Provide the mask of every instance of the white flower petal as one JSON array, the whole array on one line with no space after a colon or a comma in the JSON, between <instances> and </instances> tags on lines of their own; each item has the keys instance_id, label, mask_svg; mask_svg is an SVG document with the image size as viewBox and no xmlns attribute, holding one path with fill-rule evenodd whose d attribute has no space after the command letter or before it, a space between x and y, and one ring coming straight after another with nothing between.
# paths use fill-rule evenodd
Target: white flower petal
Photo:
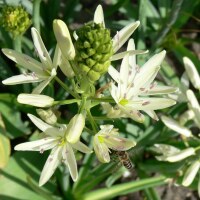
<instances>
[{"instance_id":1,"label":"white flower petal","mask_svg":"<svg viewBox=\"0 0 200 200\"><path fill-rule=\"evenodd\" d=\"M103 135L102 133L101 137L104 138L104 141L108 148L112 149L116 151L124 151L128 150L136 145L136 143L132 138L132 140L121 137L117 135L109 134L105 134Z\"/></svg>"},{"instance_id":2,"label":"white flower petal","mask_svg":"<svg viewBox=\"0 0 200 200\"><path fill-rule=\"evenodd\" d=\"M192 90L188 90L186 94L187 94L187 96L189 103L189 108L193 111L195 116L194 119L195 122L198 127L200 128L200 106L198 101L193 91Z\"/></svg>"},{"instance_id":3,"label":"white flower petal","mask_svg":"<svg viewBox=\"0 0 200 200\"><path fill-rule=\"evenodd\" d=\"M50 97L45 95L33 94L27 94L23 93L19 95L18 94L17 100L19 103L26 104L39 107L49 107L53 105L54 99Z\"/></svg>"},{"instance_id":4,"label":"white flower petal","mask_svg":"<svg viewBox=\"0 0 200 200\"><path fill-rule=\"evenodd\" d=\"M64 147L62 151L63 161L68 168L71 176L73 180L73 181L77 181L78 177L78 173L76 160L72 147L68 144L67 143L65 147Z\"/></svg>"},{"instance_id":5,"label":"white flower petal","mask_svg":"<svg viewBox=\"0 0 200 200\"><path fill-rule=\"evenodd\" d=\"M109 104L104 103L106 104L102 104L103 109L107 112L107 117L110 118L125 118L128 116L126 114L122 112L119 108L117 109L114 108ZM108 105L109 105L111 106L109 107Z\"/></svg>"},{"instance_id":6,"label":"white flower petal","mask_svg":"<svg viewBox=\"0 0 200 200\"><path fill-rule=\"evenodd\" d=\"M186 92L188 99L189 103L191 104L192 108L197 108L197 110L200 106L196 97L193 91L191 90L187 90L187 94Z\"/></svg>"},{"instance_id":7,"label":"white flower petal","mask_svg":"<svg viewBox=\"0 0 200 200\"><path fill-rule=\"evenodd\" d=\"M41 63L34 59L29 56L26 55L18 52L14 50L8 49L2 49L2 51L8 58L12 60L26 69L30 70L34 72L38 75L42 76L46 76L47 74L43 71L43 67Z\"/></svg>"},{"instance_id":8,"label":"white flower petal","mask_svg":"<svg viewBox=\"0 0 200 200\"><path fill-rule=\"evenodd\" d=\"M173 93L178 91L178 88L174 87L167 86L157 85L151 88L146 92L144 92L144 95L156 95ZM143 93L139 94L142 95L142 94Z\"/></svg>"},{"instance_id":9,"label":"white flower petal","mask_svg":"<svg viewBox=\"0 0 200 200\"><path fill-rule=\"evenodd\" d=\"M117 104L119 100L119 93L117 93L117 87L113 84L115 83L111 83L110 90L111 95Z\"/></svg>"},{"instance_id":10,"label":"white flower petal","mask_svg":"<svg viewBox=\"0 0 200 200\"><path fill-rule=\"evenodd\" d=\"M61 50L63 55L69 60L73 60L75 56L75 49L73 45L69 31L66 24L61 20L54 20L53 23L53 28L56 39Z\"/></svg>"},{"instance_id":11,"label":"white flower petal","mask_svg":"<svg viewBox=\"0 0 200 200\"><path fill-rule=\"evenodd\" d=\"M183 125L188 121L194 118L195 116L193 111L192 110L188 110L186 111L182 114L180 115L179 120L180 124Z\"/></svg>"},{"instance_id":12,"label":"white flower petal","mask_svg":"<svg viewBox=\"0 0 200 200\"><path fill-rule=\"evenodd\" d=\"M172 155L180 152L181 150L171 145L163 144L154 144L155 148L154 150L158 153L161 153L165 156Z\"/></svg>"},{"instance_id":13,"label":"white flower petal","mask_svg":"<svg viewBox=\"0 0 200 200\"><path fill-rule=\"evenodd\" d=\"M21 84L28 83L39 82L43 80L43 79L37 77L36 75L32 74L23 74L19 75L13 76L2 81L3 84L8 85L12 85Z\"/></svg>"},{"instance_id":14,"label":"white flower petal","mask_svg":"<svg viewBox=\"0 0 200 200\"><path fill-rule=\"evenodd\" d=\"M128 117L134 120L135 121L140 122L138 123L143 123L145 119L144 115L140 113L137 109L133 109L129 107L118 105L119 107L122 111L123 112L128 116L126 117Z\"/></svg>"},{"instance_id":15,"label":"white flower petal","mask_svg":"<svg viewBox=\"0 0 200 200\"><path fill-rule=\"evenodd\" d=\"M183 60L186 71L189 78L191 82L196 89L200 90L200 76L194 64L193 63L188 57L184 57Z\"/></svg>"},{"instance_id":16,"label":"white flower petal","mask_svg":"<svg viewBox=\"0 0 200 200\"><path fill-rule=\"evenodd\" d=\"M118 85L118 94L121 96L119 97L126 98L126 89L128 85L128 80L129 72L128 67L129 69L128 60L129 62L128 57L128 55L126 55L123 59L121 64L120 71L120 81Z\"/></svg>"},{"instance_id":17,"label":"white flower petal","mask_svg":"<svg viewBox=\"0 0 200 200\"><path fill-rule=\"evenodd\" d=\"M35 89L34 87L34 91L33 89L32 94L40 94L43 90L50 82L53 78L54 77L49 77L49 78L40 83Z\"/></svg>"},{"instance_id":18,"label":"white flower petal","mask_svg":"<svg viewBox=\"0 0 200 200\"><path fill-rule=\"evenodd\" d=\"M150 85L155 78L160 68L159 66L158 66L154 68L145 72L146 73L142 73L141 70L137 75L134 81L132 86L128 92L127 97L128 98L130 99L135 96L142 94L147 91L148 91Z\"/></svg>"},{"instance_id":19,"label":"white flower petal","mask_svg":"<svg viewBox=\"0 0 200 200\"><path fill-rule=\"evenodd\" d=\"M56 146L57 142L57 139L55 138L50 137L46 137L46 138L34 141L22 143L15 146L14 149L20 151L40 151L42 153L44 151L51 149Z\"/></svg>"},{"instance_id":20,"label":"white flower petal","mask_svg":"<svg viewBox=\"0 0 200 200\"><path fill-rule=\"evenodd\" d=\"M149 53L148 52L148 50L128 50L130 51L126 51L115 54L109 59L112 61L119 60L123 58L124 56L128 54L130 56L138 55L143 54Z\"/></svg>"},{"instance_id":21,"label":"white flower petal","mask_svg":"<svg viewBox=\"0 0 200 200\"><path fill-rule=\"evenodd\" d=\"M53 68L57 69L58 66L60 66L61 60L61 56L62 54L60 49L58 45L56 45L56 47L53 59Z\"/></svg>"},{"instance_id":22,"label":"white flower petal","mask_svg":"<svg viewBox=\"0 0 200 200\"><path fill-rule=\"evenodd\" d=\"M154 110L163 109L171 106L176 104L176 101L172 100L173 99L163 98L138 98L134 100L129 100L127 104L124 106L132 109L145 110Z\"/></svg>"},{"instance_id":23,"label":"white flower petal","mask_svg":"<svg viewBox=\"0 0 200 200\"><path fill-rule=\"evenodd\" d=\"M140 69L140 70L135 79L134 83L135 87L133 89L132 88L131 95L135 94L140 93L141 89L148 87L152 82L155 78L160 68L160 65L164 58L166 53L166 51L163 51L159 53L150 58Z\"/></svg>"},{"instance_id":24,"label":"white flower petal","mask_svg":"<svg viewBox=\"0 0 200 200\"><path fill-rule=\"evenodd\" d=\"M127 49L127 51L134 51L135 49L135 44L133 39L129 39ZM131 55L130 53L129 55L129 63L132 67L136 66L136 58L135 54ZM143 51L147 53L148 51L149 50L145 51Z\"/></svg>"},{"instance_id":25,"label":"white flower petal","mask_svg":"<svg viewBox=\"0 0 200 200\"><path fill-rule=\"evenodd\" d=\"M102 133L100 134L105 133L109 133L113 130L114 126L112 125L100 125L100 129L101 129L99 133Z\"/></svg>"},{"instance_id":26,"label":"white flower petal","mask_svg":"<svg viewBox=\"0 0 200 200\"><path fill-rule=\"evenodd\" d=\"M113 40L113 49L114 53L117 52L118 48L119 50L120 48L128 39L139 25L140 23L141 22L137 21L135 22L134 22L128 25L118 32L117 33L114 37Z\"/></svg>"},{"instance_id":27,"label":"white flower petal","mask_svg":"<svg viewBox=\"0 0 200 200\"><path fill-rule=\"evenodd\" d=\"M70 121L67 127L66 133L67 131L66 137L68 142L71 143L75 143L79 141L80 137L81 134L85 125L85 118L83 114L76 114Z\"/></svg>"},{"instance_id":28,"label":"white flower petal","mask_svg":"<svg viewBox=\"0 0 200 200\"><path fill-rule=\"evenodd\" d=\"M93 19L94 23L98 24L102 24L103 26L104 27L105 27L104 16L103 9L101 5L98 5L95 11L94 17L94 21Z\"/></svg>"},{"instance_id":29,"label":"white flower petal","mask_svg":"<svg viewBox=\"0 0 200 200\"><path fill-rule=\"evenodd\" d=\"M147 110L143 111L145 112L152 118L157 121L159 120L157 115L156 114L153 110Z\"/></svg>"},{"instance_id":30,"label":"white flower petal","mask_svg":"<svg viewBox=\"0 0 200 200\"><path fill-rule=\"evenodd\" d=\"M182 160L190 156L195 155L195 149L193 148L188 148L186 149L185 149L179 152L174 154L175 155L171 155L166 158L166 161L173 162L177 162Z\"/></svg>"},{"instance_id":31,"label":"white flower petal","mask_svg":"<svg viewBox=\"0 0 200 200\"><path fill-rule=\"evenodd\" d=\"M119 83L120 79L120 75L118 71L112 66L109 66L108 71L109 75L113 78L115 82Z\"/></svg>"},{"instance_id":32,"label":"white flower petal","mask_svg":"<svg viewBox=\"0 0 200 200\"><path fill-rule=\"evenodd\" d=\"M95 135L94 138L93 144L95 153L99 161L103 163L107 163L110 162L110 158L108 146L107 148L106 144L102 143L100 143L97 135Z\"/></svg>"},{"instance_id":33,"label":"white flower petal","mask_svg":"<svg viewBox=\"0 0 200 200\"><path fill-rule=\"evenodd\" d=\"M65 76L71 78L75 76L73 75L75 75L73 70L68 60L62 56L62 59L60 64L60 68L63 73Z\"/></svg>"},{"instance_id":34,"label":"white flower petal","mask_svg":"<svg viewBox=\"0 0 200 200\"><path fill-rule=\"evenodd\" d=\"M46 132L48 130L54 128L52 126L44 122L40 119L37 117L31 114L27 114L27 115L30 119L41 131Z\"/></svg>"},{"instance_id":35,"label":"white flower petal","mask_svg":"<svg viewBox=\"0 0 200 200\"><path fill-rule=\"evenodd\" d=\"M186 137L190 137L192 136L192 132L187 128L183 126L182 126L177 122L171 118L164 116L161 117L161 118L164 124L169 128L180 134L185 136Z\"/></svg>"},{"instance_id":36,"label":"white flower petal","mask_svg":"<svg viewBox=\"0 0 200 200\"><path fill-rule=\"evenodd\" d=\"M73 144L71 144L72 147L79 151L83 153L92 153L93 151L84 144L81 142L79 141Z\"/></svg>"},{"instance_id":37,"label":"white flower petal","mask_svg":"<svg viewBox=\"0 0 200 200\"><path fill-rule=\"evenodd\" d=\"M192 183L198 172L200 167L200 161L196 160L198 161L196 161L189 167L185 173L182 183L182 185L186 187L190 185Z\"/></svg>"},{"instance_id":38,"label":"white flower petal","mask_svg":"<svg viewBox=\"0 0 200 200\"><path fill-rule=\"evenodd\" d=\"M62 157L61 153L62 149L61 147L56 147L58 148L53 149L46 162L43 168L40 178L39 182L39 186L41 186L45 184L51 177L55 171L61 161L61 155Z\"/></svg>"},{"instance_id":39,"label":"white flower petal","mask_svg":"<svg viewBox=\"0 0 200 200\"><path fill-rule=\"evenodd\" d=\"M32 26L31 31L34 44L35 47L37 52L40 59L43 64L44 67L48 69L52 69L53 66L52 63L51 59L48 53L42 40L40 35L37 30L33 27Z\"/></svg>"}]
</instances>

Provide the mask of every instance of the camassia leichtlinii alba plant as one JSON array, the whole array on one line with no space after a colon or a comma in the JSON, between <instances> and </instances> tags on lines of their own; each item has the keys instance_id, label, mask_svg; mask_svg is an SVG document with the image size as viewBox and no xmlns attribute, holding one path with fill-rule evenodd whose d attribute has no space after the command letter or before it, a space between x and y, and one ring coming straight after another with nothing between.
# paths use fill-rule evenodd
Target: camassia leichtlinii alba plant
<instances>
[{"instance_id":1,"label":"camassia leichtlinii alba plant","mask_svg":"<svg viewBox=\"0 0 200 200\"><path fill-rule=\"evenodd\" d=\"M113 122L118 119L127 118L132 121L143 123L145 120L145 113L155 120L159 119L154 110L164 109L174 105L176 101L166 96L177 91L177 88L161 84L154 81L160 69L166 54L165 50L156 53L150 52L154 55L141 66L136 63L136 55L148 53L148 50L136 50L134 41L131 37L134 32L141 23L138 21L132 22L117 32L115 36L111 38L111 31L106 26L102 7L99 5L94 14L94 19L75 31L71 34L67 26L62 20L56 19L53 22L53 30L57 43L54 52L53 59L46 48L40 35L36 28L32 27L31 30L34 46L39 59L37 59L11 49L2 49L3 53L10 59L28 72L13 76L4 80L2 84L11 85L33 83L35 87L31 94L25 93L19 94L17 99L19 103L37 107L37 115L28 113L28 117L37 128L43 132L40 135L40 139L19 144L15 146L15 150L20 151L38 151L42 153L47 150L51 150L43 169L41 175L39 182L40 186L44 185L52 176L59 165L65 165L73 181L76 182L79 178L76 156L76 151L88 154L96 154L96 158L103 163L109 163L112 152L117 151L126 151L131 149L138 144L135 140L124 135L119 128L114 127ZM67 99L58 99L42 94L47 86L56 82L68 93ZM66 104L77 104L77 113L68 121L55 114L55 110ZM96 119L91 109L97 105L103 109L105 114L100 122ZM107 77L108 81L105 85L99 86L99 79ZM113 66L116 60L122 60L119 69ZM89 137L85 137L83 142L82 132L87 132ZM58 69L63 72L62 78L58 78Z\"/></svg>"}]
</instances>

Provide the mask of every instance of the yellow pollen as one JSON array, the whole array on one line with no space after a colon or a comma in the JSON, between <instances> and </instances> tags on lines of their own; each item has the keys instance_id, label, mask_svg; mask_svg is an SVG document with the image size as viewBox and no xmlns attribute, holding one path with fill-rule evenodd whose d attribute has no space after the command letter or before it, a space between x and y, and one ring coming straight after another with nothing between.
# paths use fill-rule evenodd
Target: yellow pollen
<instances>
[{"instance_id":1,"label":"yellow pollen","mask_svg":"<svg viewBox=\"0 0 200 200\"><path fill-rule=\"evenodd\" d=\"M100 143L104 143L104 138L102 136L98 136L98 139Z\"/></svg>"},{"instance_id":2,"label":"yellow pollen","mask_svg":"<svg viewBox=\"0 0 200 200\"><path fill-rule=\"evenodd\" d=\"M61 146L65 145L66 142L65 139L62 138L59 142L59 144L57 145Z\"/></svg>"},{"instance_id":3,"label":"yellow pollen","mask_svg":"<svg viewBox=\"0 0 200 200\"><path fill-rule=\"evenodd\" d=\"M128 100L127 99L123 99L121 100L120 100L119 104L121 104L123 106L127 104L128 104Z\"/></svg>"}]
</instances>

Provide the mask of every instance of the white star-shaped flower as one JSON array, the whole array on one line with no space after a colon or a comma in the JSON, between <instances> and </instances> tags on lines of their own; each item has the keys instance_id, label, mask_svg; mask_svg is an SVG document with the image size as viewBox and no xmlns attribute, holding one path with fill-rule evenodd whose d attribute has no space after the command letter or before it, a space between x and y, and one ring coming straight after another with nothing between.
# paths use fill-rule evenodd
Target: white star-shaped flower
<instances>
[{"instance_id":1,"label":"white star-shaped flower","mask_svg":"<svg viewBox=\"0 0 200 200\"><path fill-rule=\"evenodd\" d=\"M44 132L44 138L39 140L28 142L22 143L15 146L15 150L24 151L38 151L42 153L47 150L52 150L44 166L40 177L39 184L41 186L45 184L50 178L53 174L60 163L63 162L68 168L73 181L76 181L78 177L77 165L76 160L73 149L80 151L84 153L90 153L92 152L86 145L79 141L79 138L85 124L85 120L82 114L78 114L73 117L68 126L62 125L58 128L59 127L54 127L44 122L40 119L33 115L29 114L27 115L31 120L40 130Z\"/></svg>"},{"instance_id":2,"label":"white star-shaped flower","mask_svg":"<svg viewBox=\"0 0 200 200\"><path fill-rule=\"evenodd\" d=\"M125 151L135 146L136 144L137 143L133 140L124 138L120 136L119 137L118 129L115 129L113 125L104 125L100 126L101 130L94 136L93 144L95 153L100 162L101 162L105 163L110 162L110 154L109 156L110 150L108 149L111 149L117 151Z\"/></svg>"},{"instance_id":3,"label":"white star-shaped flower","mask_svg":"<svg viewBox=\"0 0 200 200\"><path fill-rule=\"evenodd\" d=\"M139 111L143 111L156 120L158 120L154 110L166 108L175 104L176 102L173 100L168 98L150 97L148 96L166 94L174 92L178 89L177 88L166 86L158 85L154 82L153 82L160 68L161 63L165 56L166 52L162 51L151 58L140 68L136 63L135 55L127 55L123 58L119 73L114 67L110 66L108 72L115 82L116 82L117 86L113 83L111 83L110 91L113 98L117 104L118 109L121 111L119 115L125 115L139 122L144 122L144 116ZM133 39L130 39L128 45L127 51L136 49L135 47Z\"/></svg>"},{"instance_id":4,"label":"white star-shaped flower","mask_svg":"<svg viewBox=\"0 0 200 200\"><path fill-rule=\"evenodd\" d=\"M56 75L56 71L58 66L60 63L61 52L58 46L56 48L54 56L53 61L52 61L48 52L45 47L41 37L37 30L34 28L32 28L31 31L35 49L41 61L41 62L38 61L25 54L17 52L17 51L9 49L2 49L3 53L9 58L15 62L19 65L28 70L32 72L29 73L18 75L13 76L4 80L2 83L6 85L11 85L29 83L40 82L40 83L33 91L33 93L38 94L42 92L42 91L50 82Z\"/></svg>"}]
</instances>

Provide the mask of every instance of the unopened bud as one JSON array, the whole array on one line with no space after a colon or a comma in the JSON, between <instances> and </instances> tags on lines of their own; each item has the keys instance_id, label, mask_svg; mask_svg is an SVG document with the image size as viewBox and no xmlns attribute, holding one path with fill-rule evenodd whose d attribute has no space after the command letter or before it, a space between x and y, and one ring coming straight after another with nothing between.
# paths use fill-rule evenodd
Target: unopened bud
<instances>
[{"instance_id":1,"label":"unopened bud","mask_svg":"<svg viewBox=\"0 0 200 200\"><path fill-rule=\"evenodd\" d=\"M53 111L50 109L45 110L43 109L36 109L37 113L43 121L47 122L47 123L52 125L56 123L57 122L57 118Z\"/></svg>"},{"instance_id":2,"label":"unopened bud","mask_svg":"<svg viewBox=\"0 0 200 200\"><path fill-rule=\"evenodd\" d=\"M83 114L76 114L70 121L67 127L67 141L71 143L75 143L78 142L81 134L85 125L85 118Z\"/></svg>"}]
</instances>

